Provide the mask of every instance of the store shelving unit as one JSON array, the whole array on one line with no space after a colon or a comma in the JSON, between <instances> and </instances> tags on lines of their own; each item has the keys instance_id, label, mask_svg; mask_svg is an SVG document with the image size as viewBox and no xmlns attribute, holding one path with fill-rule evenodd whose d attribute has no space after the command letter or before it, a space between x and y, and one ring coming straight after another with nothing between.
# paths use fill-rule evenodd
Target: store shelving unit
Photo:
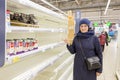
<instances>
[{"instance_id":1,"label":"store shelving unit","mask_svg":"<svg viewBox=\"0 0 120 80\"><path fill-rule=\"evenodd\" d=\"M65 27L67 24L67 17L65 17L62 15L52 11L46 8L36 4L29 0L19 0L13 1L15 0L9 0L8 3L10 3L6 6L8 6L7 9L13 12L20 12L28 14L36 14L34 15L38 17L35 18L37 18L39 22L39 26L42 27L46 28L47 26L47 28L52 27L52 28ZM35 5L37 6L34 6Z\"/></svg>"},{"instance_id":2,"label":"store shelving unit","mask_svg":"<svg viewBox=\"0 0 120 80\"><path fill-rule=\"evenodd\" d=\"M29 55L28 57L24 58L19 62L12 64L6 66L1 68L0 71L0 75L1 75L0 79L3 80L22 80L20 79L24 80L28 79L28 80L36 75L37 75L38 72L41 71L45 70L46 68L52 65L61 58L66 55L68 57L71 55L69 54L68 53L64 48L66 47L64 46L65 47L61 46L57 48L54 48L54 52L52 49L46 50L48 51L41 53L43 54L38 53L33 55ZM60 65L60 63L56 63L59 65ZM6 76L8 77L5 77Z\"/></svg>"},{"instance_id":3,"label":"store shelving unit","mask_svg":"<svg viewBox=\"0 0 120 80\"><path fill-rule=\"evenodd\" d=\"M68 74L71 73L72 71L71 67L73 66L69 66L72 64L73 58L75 56L69 56L69 54L64 54L64 56L61 56L61 58L55 62L55 63L44 70L40 72L39 72L37 76L35 76L33 80L39 80L40 78L46 80L50 79L53 80L57 80L63 78L61 79L65 80L69 77L66 77L70 75ZM68 71L69 73L67 74Z\"/></svg>"},{"instance_id":4,"label":"store shelving unit","mask_svg":"<svg viewBox=\"0 0 120 80\"><path fill-rule=\"evenodd\" d=\"M56 64L57 64L59 67L61 63L55 63L57 62L62 58L66 58L64 57L65 55L68 59L70 55L66 49L66 46L62 40L66 37L67 19L66 17L61 14L54 12L35 3L29 0L7 0L7 10L9 10L11 12L15 12L29 14L34 14L37 20L38 20L38 24L36 25L23 23L11 22L7 22L6 25L6 39L12 39L10 40L19 39L35 38L38 42L38 48L34 50L23 52L25 53L10 55L6 53L5 54L5 64L0 70L0 80L28 80L34 77L40 72L53 65ZM7 17L9 18L8 14ZM20 26L17 25L19 24ZM5 77L6 76L8 77Z\"/></svg>"},{"instance_id":5,"label":"store shelving unit","mask_svg":"<svg viewBox=\"0 0 120 80\"><path fill-rule=\"evenodd\" d=\"M23 73L20 75L14 78L13 80L20 80L24 77L22 76L25 76L23 80L27 79L28 77L30 79L34 77L34 75L35 77L37 73L41 71L45 68L53 64L54 64L54 62L58 60L61 56L65 55L66 51L64 51L62 52L57 55L52 57L45 61L41 63L37 66L29 70L24 73Z\"/></svg>"},{"instance_id":6,"label":"store shelving unit","mask_svg":"<svg viewBox=\"0 0 120 80\"><path fill-rule=\"evenodd\" d=\"M24 33L24 31L33 32L66 32L66 30L62 28L36 28L26 27L22 26L24 27L20 26L22 27L15 26L11 26L9 29L8 33L11 32L23 31Z\"/></svg>"},{"instance_id":7,"label":"store shelving unit","mask_svg":"<svg viewBox=\"0 0 120 80\"><path fill-rule=\"evenodd\" d=\"M38 48L38 49L31 51L23 53L22 54L9 56L9 55L6 57L7 61L6 59L6 64L12 64L12 63L20 61L20 59L24 57L29 55L38 53L39 52L44 52L48 49L54 49L52 48L60 46L64 44L63 42L58 42L60 43L55 43L46 45L39 47Z\"/></svg>"},{"instance_id":8,"label":"store shelving unit","mask_svg":"<svg viewBox=\"0 0 120 80\"><path fill-rule=\"evenodd\" d=\"M5 0L1 0L0 3L0 11L1 9L0 14L0 67L4 65L5 51L5 13L4 15L5 11Z\"/></svg>"},{"instance_id":9,"label":"store shelving unit","mask_svg":"<svg viewBox=\"0 0 120 80\"><path fill-rule=\"evenodd\" d=\"M36 38L35 35L39 35L39 33L44 34L46 31L47 33L47 34L52 32L52 33L56 32L61 35L61 33L65 33L66 32L64 26L65 28L66 24L68 23L65 22L66 18L62 15L52 11L33 2L29 0L23 1L25 0L19 0L13 1L15 0L11 0L7 1L8 5L7 3L7 9L13 12L18 12L30 14L35 14L33 15L37 16L37 20L40 21L38 25L32 25L23 23L11 22L9 23L13 24L26 25L24 26L14 26L8 25L7 28L7 39L11 39L18 38L16 35L16 38L14 34L19 35L22 37L23 37L23 36L21 35L27 34L27 36L24 36L24 39L26 37L33 37ZM26 52L23 54L18 55L10 56L7 55L6 60L7 58L7 64L10 63L19 61L21 57L22 57L32 54L37 53L35 52L45 51L46 49L53 48L57 45L58 47L61 43L60 39L58 43L58 41L56 42L50 42L49 44L49 42L40 46L39 46L37 50L32 51L28 52ZM39 41L40 39L37 38ZM43 34L42 38L44 36ZM53 16L54 14L54 18ZM63 25L64 27L62 27ZM31 35L32 33L32 36Z\"/></svg>"}]
</instances>

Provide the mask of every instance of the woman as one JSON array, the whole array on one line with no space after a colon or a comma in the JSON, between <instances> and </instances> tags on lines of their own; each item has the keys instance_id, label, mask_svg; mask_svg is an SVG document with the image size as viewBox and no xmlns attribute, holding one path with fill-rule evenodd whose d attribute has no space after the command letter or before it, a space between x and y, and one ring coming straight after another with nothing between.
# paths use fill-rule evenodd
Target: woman
<instances>
[{"instance_id":1,"label":"woman","mask_svg":"<svg viewBox=\"0 0 120 80\"><path fill-rule=\"evenodd\" d=\"M90 57L96 55L100 58L101 65L102 63L102 53L99 41L97 37L93 35L95 34L94 33L91 29L90 31L90 21L87 19L82 19L79 23L79 31L76 36L75 36L72 44L70 45L68 40L65 40L65 43L67 43L67 47L71 54L75 54L74 63L73 76L73 80L97 80L97 76L99 76L102 72L102 67L98 69L94 70L89 70L88 71L87 66L85 62L81 53L80 42L82 46L84 53L86 56L86 57ZM91 39L89 38L93 38L92 40L94 41L90 41ZM80 40L80 41L79 43L79 38Z\"/></svg>"}]
</instances>

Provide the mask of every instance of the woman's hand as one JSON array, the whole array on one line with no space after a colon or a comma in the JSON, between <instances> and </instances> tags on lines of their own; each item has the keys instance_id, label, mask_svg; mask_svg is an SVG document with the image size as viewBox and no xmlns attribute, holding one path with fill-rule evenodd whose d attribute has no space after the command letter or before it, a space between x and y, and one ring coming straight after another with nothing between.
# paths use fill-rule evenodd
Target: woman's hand
<instances>
[{"instance_id":1,"label":"woman's hand","mask_svg":"<svg viewBox=\"0 0 120 80\"><path fill-rule=\"evenodd\" d=\"M66 39L65 38L64 42L69 45L70 45L70 42Z\"/></svg>"},{"instance_id":2,"label":"woman's hand","mask_svg":"<svg viewBox=\"0 0 120 80\"><path fill-rule=\"evenodd\" d=\"M102 73L96 72L96 76L100 76L101 74Z\"/></svg>"}]
</instances>

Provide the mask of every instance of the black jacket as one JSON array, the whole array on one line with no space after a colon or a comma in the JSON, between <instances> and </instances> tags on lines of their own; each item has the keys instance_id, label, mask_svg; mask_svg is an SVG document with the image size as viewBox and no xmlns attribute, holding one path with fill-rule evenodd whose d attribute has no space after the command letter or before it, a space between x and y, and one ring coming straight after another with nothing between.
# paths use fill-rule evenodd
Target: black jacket
<instances>
[{"instance_id":1,"label":"black jacket","mask_svg":"<svg viewBox=\"0 0 120 80\"><path fill-rule=\"evenodd\" d=\"M73 80L97 80L96 77L96 72L100 72L100 73L102 72L102 68L95 70L90 71L88 70L85 62L81 53L80 43L79 43L78 39L80 39L82 46L83 49L86 56L86 57L90 57L96 55L100 58L101 65L102 63L102 53L99 41L97 37L96 36L92 36L90 35L89 37L83 38L83 35L82 37L80 36L76 36L73 41L72 45L69 46L68 44L67 47L71 54L75 54L74 63L73 76ZM91 39L92 38L94 39Z\"/></svg>"}]
</instances>

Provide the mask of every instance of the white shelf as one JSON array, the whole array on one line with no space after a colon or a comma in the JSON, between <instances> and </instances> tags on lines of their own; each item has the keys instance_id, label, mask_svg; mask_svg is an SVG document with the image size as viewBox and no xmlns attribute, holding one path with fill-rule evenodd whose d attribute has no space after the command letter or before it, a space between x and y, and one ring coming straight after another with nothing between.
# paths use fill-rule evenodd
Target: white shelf
<instances>
[{"instance_id":1,"label":"white shelf","mask_svg":"<svg viewBox=\"0 0 120 80\"><path fill-rule=\"evenodd\" d=\"M21 74L12 79L13 80L28 80L34 77L34 75L35 77L37 73L41 71L45 68L49 66L50 65L51 65L62 56L66 54L65 53L69 52L66 50L67 51L63 51L57 55L53 56L54 57L49 58L43 62L39 64L33 68L28 70Z\"/></svg>"},{"instance_id":2,"label":"white shelf","mask_svg":"<svg viewBox=\"0 0 120 80\"><path fill-rule=\"evenodd\" d=\"M54 16L61 19L66 19L66 15L65 17L63 14L55 12L47 8L40 5L29 0L8 0L8 2L10 2L14 3L14 5L20 5L26 7L26 6L31 8L35 8L34 9L44 13L47 13L49 15ZM19 7L20 7L21 6L19 6Z\"/></svg>"},{"instance_id":3,"label":"white shelf","mask_svg":"<svg viewBox=\"0 0 120 80\"><path fill-rule=\"evenodd\" d=\"M117 71L116 73L118 80L120 80L120 71Z\"/></svg>"},{"instance_id":4,"label":"white shelf","mask_svg":"<svg viewBox=\"0 0 120 80\"><path fill-rule=\"evenodd\" d=\"M39 47L38 48L38 49L31 51L20 54L11 56L8 55L6 58L7 60L6 64L10 64L13 63L13 59L18 58L19 59L23 57L27 56L31 54L34 54L41 51L44 52L48 49L53 49L53 48L64 44L64 42L60 42L58 43L54 43L46 45Z\"/></svg>"},{"instance_id":5,"label":"white shelf","mask_svg":"<svg viewBox=\"0 0 120 80\"><path fill-rule=\"evenodd\" d=\"M54 70L55 73L58 74L60 70L64 68L70 61L71 63L74 57L72 54L69 58L68 58L60 65L55 69Z\"/></svg>"},{"instance_id":6,"label":"white shelf","mask_svg":"<svg viewBox=\"0 0 120 80\"><path fill-rule=\"evenodd\" d=\"M73 62L72 62L66 71L62 74L58 80L66 80L69 76L73 66Z\"/></svg>"},{"instance_id":7,"label":"white shelf","mask_svg":"<svg viewBox=\"0 0 120 80\"><path fill-rule=\"evenodd\" d=\"M34 28L28 27L24 27L20 26L22 27L16 26L11 26L9 27L7 32L10 33L10 32L14 32L18 31L16 32L21 31L34 32L65 32L65 29L61 28L57 29L53 28Z\"/></svg>"}]
</instances>

